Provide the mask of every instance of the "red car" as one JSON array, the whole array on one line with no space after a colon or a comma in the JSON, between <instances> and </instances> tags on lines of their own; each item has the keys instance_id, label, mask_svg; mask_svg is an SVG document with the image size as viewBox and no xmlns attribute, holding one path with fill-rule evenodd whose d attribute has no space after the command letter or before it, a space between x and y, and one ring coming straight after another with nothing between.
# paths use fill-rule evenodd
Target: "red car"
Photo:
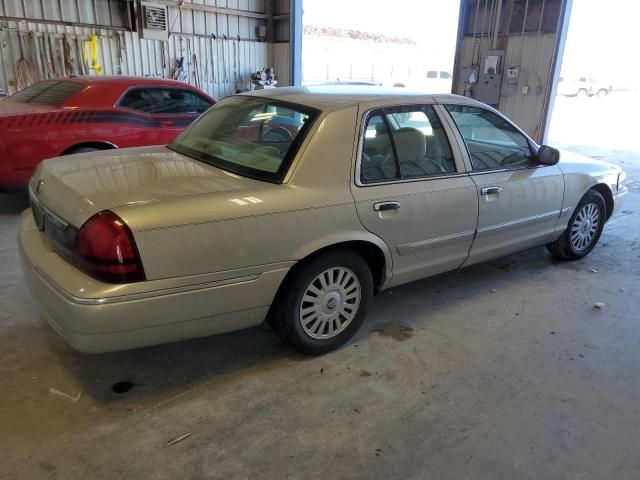
<instances>
[{"instance_id":1,"label":"red car","mask_svg":"<svg viewBox=\"0 0 640 480\"><path fill-rule=\"evenodd\" d=\"M0 189L22 188L26 186L35 168L42 160L63 155L106 149L153 145L170 143L186 126L216 102L208 95L189 85L171 80L128 77L76 77L42 81L0 101Z\"/></svg>"}]
</instances>

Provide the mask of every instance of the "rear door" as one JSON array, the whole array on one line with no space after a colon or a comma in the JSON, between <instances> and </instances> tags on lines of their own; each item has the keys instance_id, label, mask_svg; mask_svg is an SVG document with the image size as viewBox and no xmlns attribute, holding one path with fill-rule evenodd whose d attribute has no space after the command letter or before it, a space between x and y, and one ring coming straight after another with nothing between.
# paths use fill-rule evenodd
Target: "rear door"
<instances>
[{"instance_id":1,"label":"rear door","mask_svg":"<svg viewBox=\"0 0 640 480\"><path fill-rule=\"evenodd\" d=\"M456 268L465 262L475 233L478 203L475 185L464 169L461 152L457 144L449 141L450 127L442 123L438 113L439 108L432 105L413 105L361 111L362 119L355 180L352 190L360 220L367 229L382 238L391 248L393 263L393 278L391 284L395 285Z\"/></svg>"},{"instance_id":2,"label":"rear door","mask_svg":"<svg viewBox=\"0 0 640 480\"><path fill-rule=\"evenodd\" d=\"M446 108L466 147L471 167L471 177L476 184L479 204L478 230L467 264L474 263L550 241L554 236L554 229L562 207L564 188L564 181L562 173L558 166L531 166L535 147L521 131L502 116L481 107L462 105L447 105Z\"/></svg>"},{"instance_id":3,"label":"rear door","mask_svg":"<svg viewBox=\"0 0 640 480\"><path fill-rule=\"evenodd\" d=\"M172 142L179 133L202 113L212 105L211 101L198 93L185 88L173 87L136 87L129 89L117 106L134 110L148 119L150 127L156 130L156 144L167 144Z\"/></svg>"}]
</instances>

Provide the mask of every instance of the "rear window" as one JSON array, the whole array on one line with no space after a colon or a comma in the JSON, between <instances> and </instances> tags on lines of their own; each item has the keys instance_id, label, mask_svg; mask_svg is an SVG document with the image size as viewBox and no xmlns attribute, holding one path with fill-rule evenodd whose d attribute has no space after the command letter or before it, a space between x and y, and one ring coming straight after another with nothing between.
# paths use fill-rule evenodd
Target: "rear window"
<instances>
[{"instance_id":1,"label":"rear window","mask_svg":"<svg viewBox=\"0 0 640 480\"><path fill-rule=\"evenodd\" d=\"M267 98L244 96L229 97L215 105L200 117L175 140L168 148L193 158L244 176L278 183L282 181L297 150L318 112L305 106L287 103Z\"/></svg>"},{"instance_id":2,"label":"rear window","mask_svg":"<svg viewBox=\"0 0 640 480\"><path fill-rule=\"evenodd\" d=\"M76 93L86 86L81 83L66 81L43 81L26 88L11 96L11 100L26 103L35 103L60 106Z\"/></svg>"}]
</instances>

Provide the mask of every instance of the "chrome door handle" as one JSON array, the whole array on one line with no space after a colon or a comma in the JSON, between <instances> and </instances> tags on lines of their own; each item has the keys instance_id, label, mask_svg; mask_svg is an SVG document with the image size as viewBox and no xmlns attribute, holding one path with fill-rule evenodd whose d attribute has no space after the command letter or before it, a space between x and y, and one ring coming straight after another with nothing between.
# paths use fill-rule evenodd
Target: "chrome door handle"
<instances>
[{"instance_id":1,"label":"chrome door handle","mask_svg":"<svg viewBox=\"0 0 640 480\"><path fill-rule=\"evenodd\" d=\"M489 187L485 187L481 189L481 195L497 194L501 192L503 188L496 186L493 186Z\"/></svg>"},{"instance_id":2,"label":"chrome door handle","mask_svg":"<svg viewBox=\"0 0 640 480\"><path fill-rule=\"evenodd\" d=\"M377 212L383 211L399 209L401 207L401 203L393 201L388 201L390 202L383 202L375 203L373 206L374 211L379 211Z\"/></svg>"}]
</instances>

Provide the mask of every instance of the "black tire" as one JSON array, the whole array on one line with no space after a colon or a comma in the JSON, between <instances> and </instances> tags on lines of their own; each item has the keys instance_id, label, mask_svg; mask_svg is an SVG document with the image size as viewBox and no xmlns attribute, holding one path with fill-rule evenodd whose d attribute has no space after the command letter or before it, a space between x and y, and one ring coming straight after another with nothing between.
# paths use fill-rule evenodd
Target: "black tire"
<instances>
[{"instance_id":1,"label":"black tire","mask_svg":"<svg viewBox=\"0 0 640 480\"><path fill-rule=\"evenodd\" d=\"M607 89L601 89L597 91L597 96L602 98L607 96L609 92Z\"/></svg>"},{"instance_id":2,"label":"black tire","mask_svg":"<svg viewBox=\"0 0 640 480\"><path fill-rule=\"evenodd\" d=\"M558 239L551 243L547 244L547 248L554 257L566 260L577 260L583 258L591 252L597 243L602 233L607 216L606 203L602 195L598 192L594 190L589 190L576 207L568 223L568 227ZM582 248L577 248L572 239L572 231L577 224L576 220L585 207L592 204L597 207L598 217L598 225L589 242Z\"/></svg>"},{"instance_id":3,"label":"black tire","mask_svg":"<svg viewBox=\"0 0 640 480\"><path fill-rule=\"evenodd\" d=\"M371 271L365 260L355 252L347 250L336 250L311 259L296 267L296 269L286 281L270 315L269 324L299 351L308 355L320 355L336 349L348 341L358 330L367 314L369 304L373 295L373 279ZM303 328L301 310L304 304L310 305L303 298L312 284L319 285L319 276L328 271L338 279L341 271L345 276L351 273L358 283L347 283L346 292L355 285L360 289L359 304L354 308L350 307L347 301L341 300L345 294L327 289L328 294L321 298L326 300L318 301L324 307L318 307L318 319L307 324L307 329L313 330L317 322L323 323L323 318L336 317L336 320L326 320L328 330L335 327L336 332L333 336L325 338L315 338ZM342 315L342 308L353 311L351 320L347 322L347 318ZM331 307L330 295L338 295L337 306ZM334 310L325 311L320 308L333 308ZM321 335L326 331L323 325L322 331L317 335ZM306 306L307 310L314 306ZM341 327L341 321L345 326Z\"/></svg>"},{"instance_id":4,"label":"black tire","mask_svg":"<svg viewBox=\"0 0 640 480\"><path fill-rule=\"evenodd\" d=\"M70 150L65 153L64 155L69 155L83 153L87 153L97 151L101 150L100 149L92 147L78 147Z\"/></svg>"}]
</instances>

